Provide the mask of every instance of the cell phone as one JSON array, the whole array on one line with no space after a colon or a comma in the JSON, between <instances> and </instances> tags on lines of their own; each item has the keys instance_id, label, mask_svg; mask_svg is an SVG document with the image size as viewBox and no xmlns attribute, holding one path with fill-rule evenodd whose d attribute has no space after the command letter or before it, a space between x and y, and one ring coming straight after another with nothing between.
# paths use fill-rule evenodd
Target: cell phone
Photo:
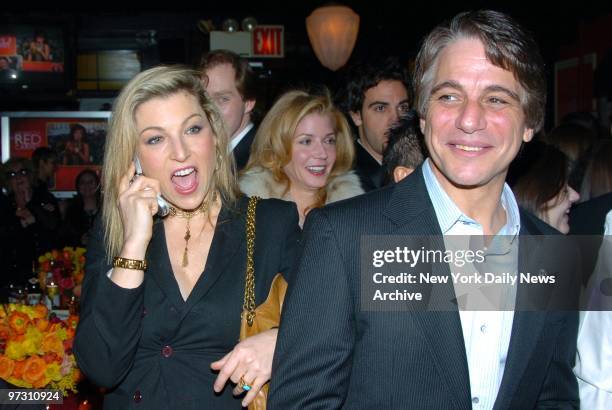
<instances>
[{"instance_id":1,"label":"cell phone","mask_svg":"<svg viewBox=\"0 0 612 410\"><path fill-rule=\"evenodd\" d=\"M159 193L157 196L158 210L157 214L161 217L164 217L170 213L169 205L165 199ZM137 156L135 154L134 158L134 162L136 171L136 176L144 175L142 169L140 162Z\"/></svg>"}]
</instances>

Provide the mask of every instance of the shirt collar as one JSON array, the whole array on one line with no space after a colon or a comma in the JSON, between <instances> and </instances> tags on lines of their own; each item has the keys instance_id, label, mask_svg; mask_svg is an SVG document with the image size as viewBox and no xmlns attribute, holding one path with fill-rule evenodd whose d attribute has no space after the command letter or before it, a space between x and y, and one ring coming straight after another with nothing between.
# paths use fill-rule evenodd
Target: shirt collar
<instances>
[{"instance_id":1,"label":"shirt collar","mask_svg":"<svg viewBox=\"0 0 612 410\"><path fill-rule=\"evenodd\" d=\"M235 148L251 129L253 128L254 124L251 122L245 126L242 131L239 132L230 142L230 152L234 150Z\"/></svg>"},{"instance_id":2,"label":"shirt collar","mask_svg":"<svg viewBox=\"0 0 612 410\"><path fill-rule=\"evenodd\" d=\"M468 225L476 225L480 226L480 224L463 213L444 190L431 169L430 159L428 157L424 162L422 169L426 187L434 208L442 233L445 234L458 222ZM508 235L515 237L520 232L520 218L519 209L515 197L508 185L505 182L501 196L501 203L506 211L507 219L505 224L498 233L500 235Z\"/></svg>"}]
</instances>

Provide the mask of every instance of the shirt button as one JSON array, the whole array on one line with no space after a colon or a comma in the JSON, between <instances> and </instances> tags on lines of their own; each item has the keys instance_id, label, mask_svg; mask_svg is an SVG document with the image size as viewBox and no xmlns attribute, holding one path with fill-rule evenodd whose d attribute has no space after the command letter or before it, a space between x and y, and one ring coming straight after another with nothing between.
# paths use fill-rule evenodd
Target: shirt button
<instances>
[{"instance_id":1,"label":"shirt button","mask_svg":"<svg viewBox=\"0 0 612 410\"><path fill-rule=\"evenodd\" d=\"M138 389L134 394L133 397L133 401L136 403L140 403L142 399L142 397L141 393Z\"/></svg>"},{"instance_id":2,"label":"shirt button","mask_svg":"<svg viewBox=\"0 0 612 410\"><path fill-rule=\"evenodd\" d=\"M472 399L472 403L474 404L478 404L479 402L479 398L477 397L473 397Z\"/></svg>"},{"instance_id":3,"label":"shirt button","mask_svg":"<svg viewBox=\"0 0 612 410\"><path fill-rule=\"evenodd\" d=\"M170 357L172 355L173 351L173 350L169 345L162 347L162 355L166 358Z\"/></svg>"},{"instance_id":4,"label":"shirt button","mask_svg":"<svg viewBox=\"0 0 612 410\"><path fill-rule=\"evenodd\" d=\"M145 316L147 313L146 307L145 309L144 307L142 313L141 317L145 317Z\"/></svg>"},{"instance_id":5,"label":"shirt button","mask_svg":"<svg viewBox=\"0 0 612 410\"><path fill-rule=\"evenodd\" d=\"M482 333L486 333L487 327L487 326L483 324L480 328L480 330Z\"/></svg>"}]
</instances>

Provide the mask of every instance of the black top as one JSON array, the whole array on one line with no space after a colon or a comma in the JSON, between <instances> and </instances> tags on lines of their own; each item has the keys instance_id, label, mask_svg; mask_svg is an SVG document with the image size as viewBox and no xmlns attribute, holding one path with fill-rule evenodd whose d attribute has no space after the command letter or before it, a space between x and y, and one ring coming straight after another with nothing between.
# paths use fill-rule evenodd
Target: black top
<instances>
[{"instance_id":1,"label":"black top","mask_svg":"<svg viewBox=\"0 0 612 410\"><path fill-rule=\"evenodd\" d=\"M99 212L100 208L90 211L86 211L81 197L78 195L71 199L66 211L65 217L61 229L61 234L62 242L67 246L87 246L89 237L89 232L93 225L94 220Z\"/></svg>"},{"instance_id":2,"label":"black top","mask_svg":"<svg viewBox=\"0 0 612 410\"><path fill-rule=\"evenodd\" d=\"M354 143L356 156L355 165L355 173L359 176L361 185L366 192L383 187L384 171L382 167L359 142L355 141Z\"/></svg>"},{"instance_id":3,"label":"black top","mask_svg":"<svg viewBox=\"0 0 612 410\"><path fill-rule=\"evenodd\" d=\"M210 363L221 358L235 346L239 339L240 317L243 304L246 248L245 229L246 199L242 198L235 212L223 207L220 213L205 268L187 300L183 300L172 272L162 222L155 223L153 235L147 254L148 267L143 284L135 289L124 289L114 284L105 274L110 268L106 261L100 229L96 229L97 235L88 251L86 273L83 289L81 318L77 329L74 350L80 369L96 384L111 388L105 398L104 408L115 410L131 408L149 409L241 409L240 400L233 397L231 382L220 395L213 392L213 383L217 375L210 368ZM298 215L294 204L276 200L261 200L257 207L255 252L256 304L265 301L273 277L279 272L288 275L293 262L299 236Z\"/></svg>"}]
</instances>

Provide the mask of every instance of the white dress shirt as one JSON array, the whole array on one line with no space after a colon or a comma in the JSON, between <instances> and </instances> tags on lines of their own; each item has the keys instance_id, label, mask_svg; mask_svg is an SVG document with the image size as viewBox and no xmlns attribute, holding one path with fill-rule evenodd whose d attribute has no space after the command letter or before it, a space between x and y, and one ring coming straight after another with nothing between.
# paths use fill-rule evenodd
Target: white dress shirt
<instances>
[{"instance_id":1,"label":"white dress shirt","mask_svg":"<svg viewBox=\"0 0 612 410\"><path fill-rule=\"evenodd\" d=\"M245 126L245 128L234 137L231 139L229 147L229 151L232 152L235 148L246 135L253 127L255 125L252 123L250 123Z\"/></svg>"},{"instance_id":2,"label":"white dress shirt","mask_svg":"<svg viewBox=\"0 0 612 410\"><path fill-rule=\"evenodd\" d=\"M582 409L603 410L612 408L612 311L587 311L581 312L577 346L578 350L575 371L578 381L581 405ZM596 267L592 277L593 287L589 286L588 291L600 289L598 285L603 279L612 280L612 209L606 216L604 236L600 250ZM612 304L612 296L606 296L597 291L595 298L609 298L607 301L599 299L597 301L600 309L605 305L609 309Z\"/></svg>"},{"instance_id":3,"label":"white dress shirt","mask_svg":"<svg viewBox=\"0 0 612 410\"><path fill-rule=\"evenodd\" d=\"M472 408L479 410L488 410L493 408L503 377L509 346L514 314L514 310L460 310L459 312L468 363ZM423 164L423 173L428 193L433 204L442 233L446 236L451 235L483 235L483 228L479 223L463 214L441 186L433 173L429 158ZM497 234L491 243L491 248L497 239L507 242L502 252L487 254L486 258L503 258L510 261L510 269L516 274L518 263L518 243L516 239L520 230L520 214L515 198L510 188L505 183L500 200L506 212L506 223ZM445 237L445 246L457 246L457 239L448 240ZM455 293L458 297L465 291L455 284ZM512 298L512 306L516 296L516 288L513 293L506 296Z\"/></svg>"}]
</instances>

